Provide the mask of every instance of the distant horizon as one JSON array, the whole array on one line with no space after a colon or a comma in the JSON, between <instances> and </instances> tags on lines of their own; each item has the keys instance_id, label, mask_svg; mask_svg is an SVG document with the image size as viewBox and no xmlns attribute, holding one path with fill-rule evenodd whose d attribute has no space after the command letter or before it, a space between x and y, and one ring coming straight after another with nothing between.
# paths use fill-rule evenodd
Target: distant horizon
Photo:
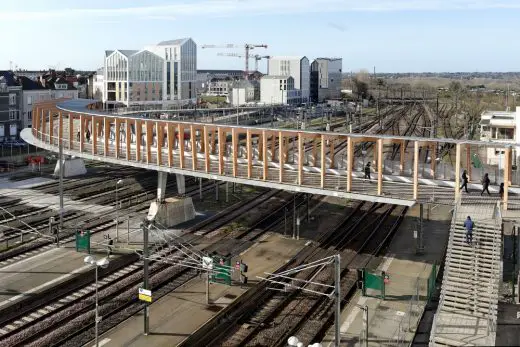
<instances>
[{"instance_id":1,"label":"distant horizon","mask_svg":"<svg viewBox=\"0 0 520 347\"><path fill-rule=\"evenodd\" d=\"M520 70L518 71L451 71L443 71L437 72L431 71L413 72L415 71L399 72L391 72L377 71L376 69L376 75L386 75L391 74L395 75L404 74L469 74L467 75L476 74L520 74ZM61 72L67 68L71 68L77 72L94 72L103 67L101 67L94 69L77 69L73 66L66 66L65 68L55 69L25 69L13 70L13 72L42 72L46 71L53 70ZM342 71L343 75L354 74L363 71L367 72L369 75L373 75L373 70L366 68L362 68L360 69L346 72ZM242 71L245 69L235 68L211 68L197 67L197 70L238 70ZM10 71L10 69L0 69L0 71Z\"/></svg>"}]
</instances>

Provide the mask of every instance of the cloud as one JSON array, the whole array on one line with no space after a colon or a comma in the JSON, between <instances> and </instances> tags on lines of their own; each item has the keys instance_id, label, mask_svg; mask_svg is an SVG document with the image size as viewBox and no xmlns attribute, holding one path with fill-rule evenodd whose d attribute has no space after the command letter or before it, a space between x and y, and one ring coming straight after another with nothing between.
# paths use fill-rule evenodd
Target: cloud
<instances>
[{"instance_id":1,"label":"cloud","mask_svg":"<svg viewBox=\"0 0 520 347\"><path fill-rule=\"evenodd\" d=\"M346 32L347 30L348 29L344 26L343 25L331 22L330 21L327 25L332 28L333 28L342 32Z\"/></svg>"},{"instance_id":2,"label":"cloud","mask_svg":"<svg viewBox=\"0 0 520 347\"><path fill-rule=\"evenodd\" d=\"M137 7L99 8L51 8L45 11L15 11L5 10L0 13L0 20L5 21L35 20L65 18L141 18L163 20L172 20L190 16L203 17L201 16L214 17L233 16L237 15L244 16L266 15L294 13L363 12L420 11L467 10L504 9L520 9L520 3L516 0L381 0L362 1L354 0L226 0L174 0L170 5L152 5Z\"/></svg>"}]
</instances>

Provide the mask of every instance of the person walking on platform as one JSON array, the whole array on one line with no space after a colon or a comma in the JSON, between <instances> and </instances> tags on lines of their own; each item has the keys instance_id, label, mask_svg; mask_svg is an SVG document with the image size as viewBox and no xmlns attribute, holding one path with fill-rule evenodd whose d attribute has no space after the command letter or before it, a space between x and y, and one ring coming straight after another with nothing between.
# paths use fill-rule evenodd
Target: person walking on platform
<instances>
[{"instance_id":1,"label":"person walking on platform","mask_svg":"<svg viewBox=\"0 0 520 347\"><path fill-rule=\"evenodd\" d=\"M472 237L474 224L470 216L468 216L464 223L464 227L466 230L466 234L465 239L466 237L466 243L471 244L472 242Z\"/></svg>"},{"instance_id":2,"label":"person walking on platform","mask_svg":"<svg viewBox=\"0 0 520 347\"><path fill-rule=\"evenodd\" d=\"M502 183L501 182L499 191L500 197L500 199L503 200L504 194L504 183Z\"/></svg>"},{"instance_id":3,"label":"person walking on platform","mask_svg":"<svg viewBox=\"0 0 520 347\"><path fill-rule=\"evenodd\" d=\"M481 193L481 197L486 190L489 196L490 195L489 188L490 180L487 173L486 173L483 178L482 181L483 188Z\"/></svg>"},{"instance_id":4,"label":"person walking on platform","mask_svg":"<svg viewBox=\"0 0 520 347\"><path fill-rule=\"evenodd\" d=\"M371 169L370 164L371 166L370 162L368 162L365 167L364 170L364 179L372 180L371 179Z\"/></svg>"},{"instance_id":5,"label":"person walking on platform","mask_svg":"<svg viewBox=\"0 0 520 347\"><path fill-rule=\"evenodd\" d=\"M460 188L461 191L464 187L466 193L469 193L467 185L468 185L468 179L467 172L465 169L462 174L462 186Z\"/></svg>"},{"instance_id":6,"label":"person walking on platform","mask_svg":"<svg viewBox=\"0 0 520 347\"><path fill-rule=\"evenodd\" d=\"M107 255L107 259L109 259L113 252L113 245L114 243L112 237L111 239L109 235L108 236L108 240Z\"/></svg>"},{"instance_id":7,"label":"person walking on platform","mask_svg":"<svg viewBox=\"0 0 520 347\"><path fill-rule=\"evenodd\" d=\"M90 142L90 138L91 134L89 129L87 129L86 134L86 139L88 143Z\"/></svg>"}]
</instances>

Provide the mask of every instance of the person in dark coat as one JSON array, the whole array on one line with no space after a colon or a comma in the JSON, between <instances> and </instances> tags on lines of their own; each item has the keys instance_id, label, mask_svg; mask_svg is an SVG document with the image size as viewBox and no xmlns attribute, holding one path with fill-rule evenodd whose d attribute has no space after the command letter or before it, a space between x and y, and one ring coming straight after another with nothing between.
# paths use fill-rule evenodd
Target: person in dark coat
<instances>
[{"instance_id":1,"label":"person in dark coat","mask_svg":"<svg viewBox=\"0 0 520 347\"><path fill-rule=\"evenodd\" d=\"M365 167L364 170L364 178L370 180L371 178L371 169L370 164L371 166L370 162L368 162Z\"/></svg>"},{"instance_id":2,"label":"person in dark coat","mask_svg":"<svg viewBox=\"0 0 520 347\"><path fill-rule=\"evenodd\" d=\"M90 135L90 131L91 130L87 129L86 134L86 138L87 142L90 142L90 137L91 133Z\"/></svg>"},{"instance_id":3,"label":"person in dark coat","mask_svg":"<svg viewBox=\"0 0 520 347\"><path fill-rule=\"evenodd\" d=\"M501 200L503 200L504 194L504 183L501 183L500 186L499 192Z\"/></svg>"},{"instance_id":4,"label":"person in dark coat","mask_svg":"<svg viewBox=\"0 0 520 347\"><path fill-rule=\"evenodd\" d=\"M466 242L469 244L473 243L472 242L472 236L474 225L473 221L472 221L470 216L468 216L464 223L464 227L466 230Z\"/></svg>"},{"instance_id":5,"label":"person in dark coat","mask_svg":"<svg viewBox=\"0 0 520 347\"><path fill-rule=\"evenodd\" d=\"M113 246L114 242L112 238L111 239L109 235L108 237L108 241L107 254L107 258L110 258L111 254L112 256L113 250Z\"/></svg>"},{"instance_id":6,"label":"person in dark coat","mask_svg":"<svg viewBox=\"0 0 520 347\"><path fill-rule=\"evenodd\" d=\"M490 180L487 173L483 176L485 177L482 179L483 190L482 188L481 197L486 190L489 196L490 195L489 188Z\"/></svg>"},{"instance_id":7,"label":"person in dark coat","mask_svg":"<svg viewBox=\"0 0 520 347\"><path fill-rule=\"evenodd\" d=\"M466 193L469 193L467 185L468 185L468 179L467 172L465 169L462 174L462 186L460 188L461 191L464 187Z\"/></svg>"}]
</instances>

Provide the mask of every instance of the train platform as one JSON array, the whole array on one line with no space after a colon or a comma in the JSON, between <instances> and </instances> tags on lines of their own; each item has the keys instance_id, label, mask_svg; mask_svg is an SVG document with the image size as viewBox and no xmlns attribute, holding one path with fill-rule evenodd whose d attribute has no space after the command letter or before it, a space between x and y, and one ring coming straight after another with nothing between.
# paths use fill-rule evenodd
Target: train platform
<instances>
[{"instance_id":1,"label":"train platform","mask_svg":"<svg viewBox=\"0 0 520 347\"><path fill-rule=\"evenodd\" d=\"M84 260L86 252L76 252L74 241L61 242L59 249L53 243L31 252L25 253L0 263L0 310L17 303L32 295L43 292L91 269L91 265L85 265ZM91 254L100 258L106 257L107 253L105 234L115 235L115 226L104 232L99 232L92 235L91 240ZM117 257L119 253L124 253L132 251L122 242L116 245L116 251L113 257ZM131 228L137 228L139 220L131 220Z\"/></svg>"},{"instance_id":2,"label":"train platform","mask_svg":"<svg viewBox=\"0 0 520 347\"><path fill-rule=\"evenodd\" d=\"M423 223L425 252L417 253L417 240L413 237L416 229L416 221L414 217L418 217L419 207L415 206L409 210L408 217L404 221L389 247L387 254L377 267L375 274L384 271L389 275L389 282L386 286L385 299L369 296L363 296L359 290L344 309L341 316L341 346L365 346L363 308L368 307L368 346L379 346L400 343L408 346L412 341L426 304L428 279L435 261L438 265L442 260L449 233L450 221L450 207L439 205L429 211L429 220L425 219ZM334 328L332 327L322 342L324 346L334 346Z\"/></svg>"},{"instance_id":3,"label":"train platform","mask_svg":"<svg viewBox=\"0 0 520 347\"><path fill-rule=\"evenodd\" d=\"M100 346L110 347L115 346L144 346L169 347L177 345L248 289L237 284L230 286L219 284L210 284L210 297L211 305L206 305L206 284L204 279L195 278L181 287L153 303L150 307L150 333L147 337L143 335L143 320L142 313L132 317L100 337ZM276 234L268 235L239 256L250 268L247 274L249 278L248 285L254 285L257 281L255 277L276 270L304 247L306 241L302 240L297 241L290 239L286 239Z\"/></svg>"}]
</instances>

